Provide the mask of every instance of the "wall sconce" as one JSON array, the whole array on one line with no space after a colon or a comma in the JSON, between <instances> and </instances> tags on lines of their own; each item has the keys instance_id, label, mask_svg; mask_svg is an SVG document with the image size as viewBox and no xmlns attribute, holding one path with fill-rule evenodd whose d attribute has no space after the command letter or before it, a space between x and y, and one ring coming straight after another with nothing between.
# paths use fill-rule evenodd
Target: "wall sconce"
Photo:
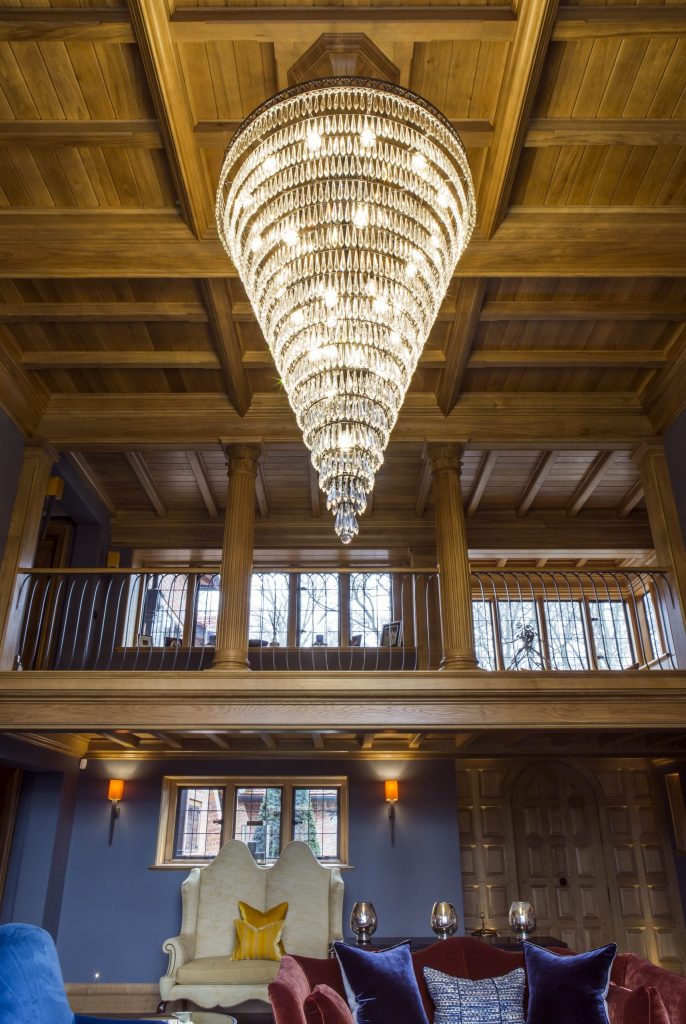
<instances>
[{"instance_id":1,"label":"wall sconce","mask_svg":"<svg viewBox=\"0 0 686 1024\"><path fill-rule=\"evenodd\" d=\"M115 821L119 816L120 812L119 801L123 798L124 785L124 781L120 779L110 779L108 786L108 799L112 805L111 809L109 835L109 845L112 845Z\"/></svg>"},{"instance_id":2,"label":"wall sconce","mask_svg":"<svg viewBox=\"0 0 686 1024\"><path fill-rule=\"evenodd\" d=\"M399 797L398 780L386 780L384 784L385 788L385 799L389 806L389 819L393 820L395 817L395 805L397 802Z\"/></svg>"}]
</instances>

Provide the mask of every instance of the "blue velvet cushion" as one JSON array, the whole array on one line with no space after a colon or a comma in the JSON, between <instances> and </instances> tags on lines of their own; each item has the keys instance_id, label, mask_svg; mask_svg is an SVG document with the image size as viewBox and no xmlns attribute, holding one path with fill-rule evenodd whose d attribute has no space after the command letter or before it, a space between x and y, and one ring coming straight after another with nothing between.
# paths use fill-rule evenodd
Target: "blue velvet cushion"
<instances>
[{"instance_id":1,"label":"blue velvet cushion","mask_svg":"<svg viewBox=\"0 0 686 1024\"><path fill-rule=\"evenodd\" d=\"M334 947L341 971L345 991L355 1024L428 1024L413 968L409 943L404 943L379 952L371 952L337 942Z\"/></svg>"},{"instance_id":2,"label":"blue velvet cushion","mask_svg":"<svg viewBox=\"0 0 686 1024\"><path fill-rule=\"evenodd\" d=\"M529 992L527 1024L584 1024L609 1024L606 999L610 981L610 973L617 948L615 943L584 953L571 956L561 956L525 941L524 950Z\"/></svg>"},{"instance_id":3,"label":"blue velvet cushion","mask_svg":"<svg viewBox=\"0 0 686 1024\"><path fill-rule=\"evenodd\" d=\"M524 968L518 968L503 976L474 980L452 976L429 967L424 967L424 975L431 998L435 1006L434 1024L525 1024L523 1005L525 980Z\"/></svg>"},{"instance_id":4,"label":"blue velvet cushion","mask_svg":"<svg viewBox=\"0 0 686 1024\"><path fill-rule=\"evenodd\" d=\"M54 943L49 933L36 926L24 924L10 924L0 926L0 1024L81 1024L96 1023L95 1018L73 1015L66 997L61 971ZM116 1024L99 1018L97 1024ZM131 1020L128 1024L143 1024Z\"/></svg>"}]
</instances>

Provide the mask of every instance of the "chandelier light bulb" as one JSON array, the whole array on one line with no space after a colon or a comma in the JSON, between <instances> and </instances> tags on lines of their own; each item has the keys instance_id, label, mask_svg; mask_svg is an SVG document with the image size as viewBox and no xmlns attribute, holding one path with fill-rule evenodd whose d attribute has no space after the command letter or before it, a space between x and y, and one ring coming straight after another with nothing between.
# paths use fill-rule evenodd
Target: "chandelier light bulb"
<instances>
[{"instance_id":1,"label":"chandelier light bulb","mask_svg":"<svg viewBox=\"0 0 686 1024\"><path fill-rule=\"evenodd\" d=\"M219 235L247 291L308 448L341 542L348 543L355 537L407 388L456 266L472 234L475 218L474 190L464 150L452 125L426 100L393 84L361 78L328 78L296 86L272 97L245 120L227 147L219 182L216 212Z\"/></svg>"}]
</instances>

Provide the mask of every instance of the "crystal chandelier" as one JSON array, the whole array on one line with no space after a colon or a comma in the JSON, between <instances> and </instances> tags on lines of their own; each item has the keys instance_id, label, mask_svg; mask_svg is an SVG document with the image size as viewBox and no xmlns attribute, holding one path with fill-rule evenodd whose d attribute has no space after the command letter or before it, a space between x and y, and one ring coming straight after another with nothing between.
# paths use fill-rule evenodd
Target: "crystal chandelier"
<instances>
[{"instance_id":1,"label":"crystal chandelier","mask_svg":"<svg viewBox=\"0 0 686 1024\"><path fill-rule=\"evenodd\" d=\"M216 215L220 237L241 278L271 352L335 520L335 531L346 545L355 536L400 407L456 265L471 236L475 218L474 190L464 148L454 128L432 105L414 93L381 81L361 78L327 78L284 90L259 107L242 124L226 150L218 189Z\"/></svg>"}]
</instances>

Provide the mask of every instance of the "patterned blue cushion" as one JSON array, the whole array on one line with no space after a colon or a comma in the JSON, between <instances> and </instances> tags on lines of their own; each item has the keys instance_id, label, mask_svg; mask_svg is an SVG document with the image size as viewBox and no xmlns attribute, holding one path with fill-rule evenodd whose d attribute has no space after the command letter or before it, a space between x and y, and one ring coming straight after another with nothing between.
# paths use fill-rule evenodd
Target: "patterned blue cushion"
<instances>
[{"instance_id":1,"label":"patterned blue cushion","mask_svg":"<svg viewBox=\"0 0 686 1024\"><path fill-rule=\"evenodd\" d=\"M503 976L478 980L454 977L429 967L424 967L424 975L430 995L436 1007L434 1024L525 1024L523 1008L525 973L521 967Z\"/></svg>"}]
</instances>

